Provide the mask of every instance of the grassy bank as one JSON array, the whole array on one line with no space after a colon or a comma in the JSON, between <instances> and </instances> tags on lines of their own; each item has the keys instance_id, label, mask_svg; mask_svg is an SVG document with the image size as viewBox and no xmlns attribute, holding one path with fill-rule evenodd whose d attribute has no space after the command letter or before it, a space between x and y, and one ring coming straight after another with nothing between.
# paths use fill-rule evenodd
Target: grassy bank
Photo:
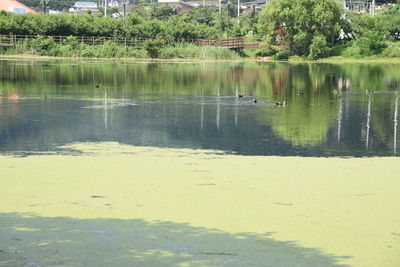
<instances>
[{"instance_id":1,"label":"grassy bank","mask_svg":"<svg viewBox=\"0 0 400 267\"><path fill-rule=\"evenodd\" d=\"M385 57L381 56L361 57L363 58L357 57L352 57L336 56L314 60L310 60L306 58L303 58L295 56L296 57L290 57L287 62L294 63L330 63L334 64L349 63L391 63L400 64L400 57Z\"/></svg>"},{"instance_id":2,"label":"grassy bank","mask_svg":"<svg viewBox=\"0 0 400 267\"><path fill-rule=\"evenodd\" d=\"M267 62L286 62L294 64L299 63L325 63L336 64L355 63L362 64L377 63L400 64L400 58L367 57L365 58L351 58L338 56L316 60L312 60L295 57L287 60L275 60L271 58L245 57L236 56L229 58L221 58L205 57L201 58L191 57L184 58L184 57L157 58L143 57L115 57L111 58L103 57L90 58L78 57L44 56L32 54L13 54L0 54L0 58L7 59L34 59L41 60L39 59L48 60L97 60L101 61L106 60L121 61L149 62L175 62L179 63L192 62L212 62L217 60L220 61L244 61Z\"/></svg>"},{"instance_id":3,"label":"grassy bank","mask_svg":"<svg viewBox=\"0 0 400 267\"><path fill-rule=\"evenodd\" d=\"M171 266L262 266L269 262L274 266L335 266L372 267L377 266L396 267L400 261L399 246L400 199L398 174L400 170L399 158L326 158L268 157L225 155L212 151L129 146L112 143L78 144L67 147L64 155L48 154L24 157L0 156L2 178L0 184L2 189L0 213L2 220L0 249L1 265L8 266L40 265L87 266L158 266L162 265Z\"/></svg>"},{"instance_id":4,"label":"grassy bank","mask_svg":"<svg viewBox=\"0 0 400 267\"><path fill-rule=\"evenodd\" d=\"M136 48L119 45L111 41L106 42L100 45L88 45L80 42L74 37L69 37L60 44L55 42L52 38L39 37L35 39L20 41L15 47L7 48L2 50L2 55L8 56L15 55L22 55L45 56L65 58L122 58L145 59L231 59L240 58L239 54L232 50L228 49L212 47L201 47L188 43L178 43L166 44L159 40L149 40L144 43L142 48Z\"/></svg>"},{"instance_id":5,"label":"grassy bank","mask_svg":"<svg viewBox=\"0 0 400 267\"><path fill-rule=\"evenodd\" d=\"M400 57L373 57L353 58L349 57L335 56L336 57L331 57L317 60L316 62L327 63L400 63Z\"/></svg>"}]
</instances>

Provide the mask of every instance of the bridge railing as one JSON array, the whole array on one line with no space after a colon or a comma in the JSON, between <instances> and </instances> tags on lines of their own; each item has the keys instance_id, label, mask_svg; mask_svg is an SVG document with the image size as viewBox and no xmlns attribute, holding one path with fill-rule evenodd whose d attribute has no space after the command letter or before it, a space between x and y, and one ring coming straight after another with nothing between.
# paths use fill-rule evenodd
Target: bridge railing
<instances>
[{"instance_id":1,"label":"bridge railing","mask_svg":"<svg viewBox=\"0 0 400 267\"><path fill-rule=\"evenodd\" d=\"M245 48L258 47L260 42L260 39L256 37L233 37L229 38L217 38L197 39L195 43L199 46L219 47L228 48Z\"/></svg>"},{"instance_id":2,"label":"bridge railing","mask_svg":"<svg viewBox=\"0 0 400 267\"><path fill-rule=\"evenodd\" d=\"M216 47L237 49L246 48L258 47L260 40L255 37L233 37L229 38L217 38L195 39L182 39L181 41L192 43L199 46L210 47ZM149 38L137 37L113 37L91 36L74 36L76 41L89 45L99 45L104 44L109 41L111 41L117 44L135 48L143 48L145 44L145 41L150 40ZM0 35L0 46L15 46L19 42L26 40L32 40L39 37L36 35ZM45 38L50 38L54 40L54 42L59 43L59 44L64 43L69 36L45 36Z\"/></svg>"}]
</instances>

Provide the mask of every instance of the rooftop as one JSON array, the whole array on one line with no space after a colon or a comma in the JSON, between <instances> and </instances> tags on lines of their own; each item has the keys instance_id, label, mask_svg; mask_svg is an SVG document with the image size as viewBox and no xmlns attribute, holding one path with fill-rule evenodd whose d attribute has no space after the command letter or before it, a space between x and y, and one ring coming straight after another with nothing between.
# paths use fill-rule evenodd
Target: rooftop
<instances>
[{"instance_id":1,"label":"rooftop","mask_svg":"<svg viewBox=\"0 0 400 267\"><path fill-rule=\"evenodd\" d=\"M37 13L36 11L22 4L15 0L0 0L0 10L5 10L3 11L10 12L20 14L33 13L33 14Z\"/></svg>"}]
</instances>

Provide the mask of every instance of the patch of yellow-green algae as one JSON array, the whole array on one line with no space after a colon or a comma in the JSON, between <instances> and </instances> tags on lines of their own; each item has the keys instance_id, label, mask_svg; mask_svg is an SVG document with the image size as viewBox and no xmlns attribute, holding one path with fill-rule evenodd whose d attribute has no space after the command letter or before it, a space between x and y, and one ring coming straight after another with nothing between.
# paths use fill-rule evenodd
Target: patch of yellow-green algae
<instances>
[{"instance_id":1,"label":"patch of yellow-green algae","mask_svg":"<svg viewBox=\"0 0 400 267\"><path fill-rule=\"evenodd\" d=\"M1 156L0 161L0 237L0 266L151 266L371 266L400 267L400 158L325 158L273 157L226 155L213 151L128 146L115 143L84 143L67 147L84 152L80 155L46 155L23 157Z\"/></svg>"}]
</instances>

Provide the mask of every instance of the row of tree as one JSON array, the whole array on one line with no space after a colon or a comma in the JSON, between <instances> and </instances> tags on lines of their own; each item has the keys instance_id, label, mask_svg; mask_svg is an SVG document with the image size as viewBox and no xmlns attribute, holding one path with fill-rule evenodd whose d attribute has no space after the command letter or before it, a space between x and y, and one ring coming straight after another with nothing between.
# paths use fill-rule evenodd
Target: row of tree
<instances>
[{"instance_id":1,"label":"row of tree","mask_svg":"<svg viewBox=\"0 0 400 267\"><path fill-rule=\"evenodd\" d=\"M0 34L35 35L49 35L104 36L131 36L149 38L158 38L166 40L180 40L196 38L207 38L229 36L242 36L247 33L256 26L255 14L242 17L238 24L238 19L228 16L226 10L220 15L216 8L200 7L186 13L178 14L176 8L166 5L149 4L151 5L141 5L136 8L126 18L115 19L111 17L105 17L100 14L94 15L90 14L78 15L62 14L58 15L30 14L22 15L0 12Z\"/></svg>"}]
</instances>

